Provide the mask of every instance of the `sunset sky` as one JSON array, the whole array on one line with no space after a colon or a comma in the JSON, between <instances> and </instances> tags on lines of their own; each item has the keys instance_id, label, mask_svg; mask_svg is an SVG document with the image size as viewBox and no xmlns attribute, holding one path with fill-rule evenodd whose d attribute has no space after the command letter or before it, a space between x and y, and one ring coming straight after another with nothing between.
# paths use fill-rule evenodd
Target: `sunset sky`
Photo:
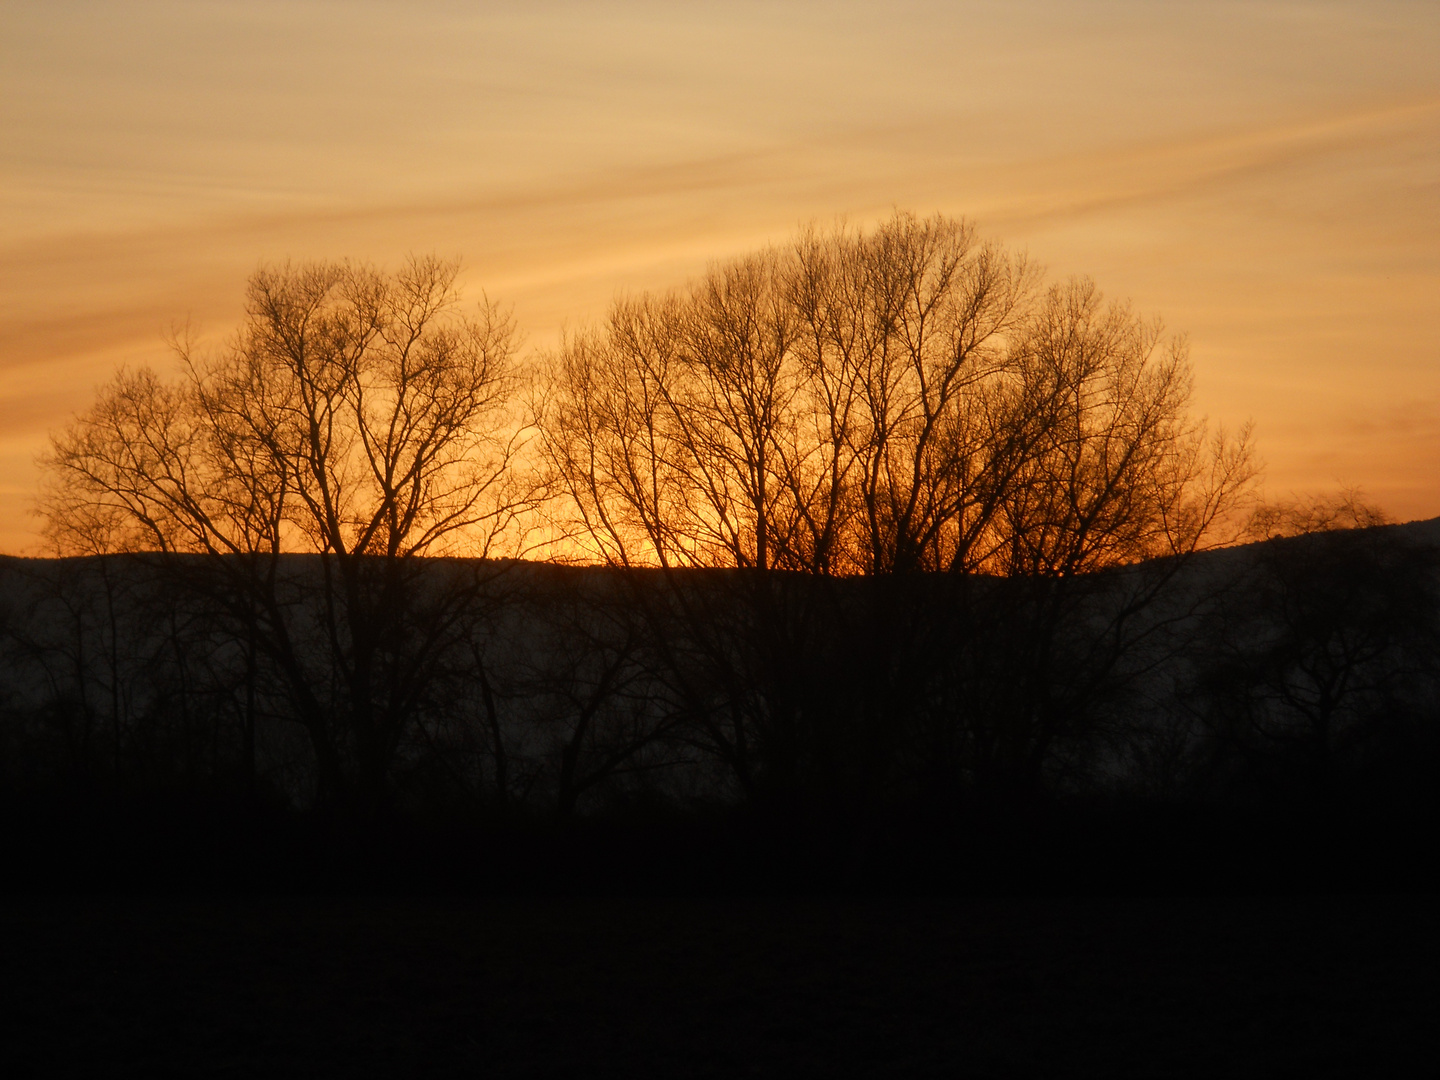
<instances>
[{"instance_id":1,"label":"sunset sky","mask_svg":"<svg viewBox=\"0 0 1440 1080\"><path fill-rule=\"evenodd\" d=\"M35 455L120 363L168 365L164 332L185 318L216 343L236 324L246 276L264 260L352 257L392 264L410 250L463 256L467 291L510 302L532 348L598 316L618 291L678 285L709 261L788 237L807 220L870 222L898 208L960 215L1063 276L1081 272L1190 337L1200 411L1230 427L1253 418L1271 496L1355 485L1398 520L1440 514L1440 3L1416 2L1122 2L652 3L268 2L0 0L0 553L34 550Z\"/></svg>"}]
</instances>

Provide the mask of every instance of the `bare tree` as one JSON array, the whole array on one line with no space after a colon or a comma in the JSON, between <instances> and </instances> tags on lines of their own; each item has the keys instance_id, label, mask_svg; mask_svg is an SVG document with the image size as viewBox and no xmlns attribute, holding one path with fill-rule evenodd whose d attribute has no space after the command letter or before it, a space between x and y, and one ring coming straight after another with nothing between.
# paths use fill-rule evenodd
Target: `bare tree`
<instances>
[{"instance_id":1,"label":"bare tree","mask_svg":"<svg viewBox=\"0 0 1440 1080\"><path fill-rule=\"evenodd\" d=\"M418 257L391 276L358 264L321 264L261 269L249 280L245 324L228 348L205 356L179 341L180 377L168 382L149 370L121 371L88 411L52 441L41 508L47 533L60 550L142 550L167 554L174 571L215 600L283 687L292 717L306 728L316 756L322 796L374 808L384 797L387 770L441 657L458 639L483 576L475 562L422 570L417 556L446 553L480 556L515 551L518 521L530 498L512 467L524 435L511 410L518 385L512 324L488 301L472 316L459 311L455 264ZM314 562L281 562L284 553L309 553Z\"/></svg>"},{"instance_id":2,"label":"bare tree","mask_svg":"<svg viewBox=\"0 0 1440 1080\"><path fill-rule=\"evenodd\" d=\"M1190 413L1191 376L1184 339L1167 338L1159 324L1138 318L1124 305L1106 304L1092 282L1076 279L1047 289L1010 345L1016 374L1014 421L1023 450L1005 481L988 541L989 556L978 565L1002 579L995 588L976 594L980 602L962 655L969 694L957 696L958 724L968 740L969 771L988 788L1036 786L1059 744L1082 745L1123 701L1123 691L1141 670L1161 662L1169 620L1156 617L1157 604L1196 550L1235 539L1255 469L1245 429L1237 439L1211 432Z\"/></svg>"},{"instance_id":3,"label":"bare tree","mask_svg":"<svg viewBox=\"0 0 1440 1080\"><path fill-rule=\"evenodd\" d=\"M973 738L966 756L976 768L1036 773L1060 736L1082 729L1135 646L1145 611L1187 555L1216 540L1254 476L1247 439L1212 435L1190 415L1190 371L1184 345L1080 279L1042 291L1035 268L976 236L965 222L899 213L870 232L808 229L792 246L717 265L685 291L619 301L604 326L571 339L556 356L556 379L541 410L544 454L568 506L559 512L589 555L627 566L734 568L731 591L745 612L722 614L687 579L671 575L671 608L693 649L676 653L717 667L697 683L733 689L712 694L711 716L746 714L746 722L702 724L741 771L749 741L794 747L834 716L835 695L797 686L797 670L835 671L805 659L830 632L815 620L847 619L874 676L853 697L867 745L917 713L913 688L968 655L987 686L952 695ZM823 596L819 582L940 571L1002 578L1006 588L958 590L955 603L932 610L902 586ZM1164 557L1150 573L1100 577L1098 571ZM798 587L770 572L799 571L810 584ZM1075 651L1077 619L1086 622L1085 649ZM733 619L742 627L724 641L716 629ZM808 720L805 701L829 714Z\"/></svg>"}]
</instances>

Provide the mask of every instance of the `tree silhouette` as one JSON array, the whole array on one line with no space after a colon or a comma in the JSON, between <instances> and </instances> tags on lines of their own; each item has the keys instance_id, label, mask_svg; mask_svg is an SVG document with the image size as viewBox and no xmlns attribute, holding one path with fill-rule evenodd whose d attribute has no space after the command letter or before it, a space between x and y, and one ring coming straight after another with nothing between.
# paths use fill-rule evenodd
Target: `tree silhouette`
<instances>
[{"instance_id":1,"label":"tree silhouette","mask_svg":"<svg viewBox=\"0 0 1440 1080\"><path fill-rule=\"evenodd\" d=\"M424 574L417 557L448 552L477 556L514 550L516 524L529 499L513 466L523 433L511 414L518 383L511 323L490 303L471 316L459 313L455 264L414 258L393 276L351 263L261 269L249 280L245 322L232 344L208 356L179 341L180 376L168 382L149 370L121 371L87 412L52 441L41 505L47 534L60 551L142 550L162 553L177 579L209 596L280 688L291 718L306 728L315 755L322 797L373 810L384 801L388 769L442 659L465 635L486 573L471 561ZM314 555L314 561L282 561L286 553Z\"/></svg>"},{"instance_id":2,"label":"tree silhouette","mask_svg":"<svg viewBox=\"0 0 1440 1080\"><path fill-rule=\"evenodd\" d=\"M712 687L705 730L741 772L752 772L747 746L769 744L772 764L794 773L798 734L844 726L828 688L796 685L802 670L837 671L814 655L838 618L862 665L850 664L858 748L892 745L888 732L921 716L914 687L944 677L967 679L966 690L935 688L930 698L955 703L937 723L965 728L967 769L1037 776L1057 738L1083 730L1136 644L1137 613L1152 604L1187 556L1215 541L1254 477L1247 436L1212 435L1189 412L1191 380L1185 344L1078 279L1041 290L1039 272L954 220L898 214L869 232L807 230L793 245L718 265L686 290L619 300L603 326L570 338L554 359L554 378L539 408L543 453L562 497L557 514L588 555L621 566L657 565L672 583L666 638L693 643L674 654L715 668L685 683ZM876 588L842 601L827 582L923 572L1004 578L1006 587L964 591L964 604L933 604L902 588ZM721 614L676 568L734 568L729 593L741 609ZM1095 572L1163 557L1152 573L1102 577ZM741 630L717 642L716 628L738 618ZM796 571L811 584L799 587L772 572Z\"/></svg>"}]
</instances>

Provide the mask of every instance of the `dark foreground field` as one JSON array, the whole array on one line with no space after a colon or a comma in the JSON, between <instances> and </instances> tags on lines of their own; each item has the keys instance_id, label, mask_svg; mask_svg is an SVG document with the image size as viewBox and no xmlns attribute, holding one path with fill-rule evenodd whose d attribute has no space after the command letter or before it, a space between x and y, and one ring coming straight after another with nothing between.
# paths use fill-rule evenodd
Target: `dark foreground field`
<instances>
[{"instance_id":1,"label":"dark foreground field","mask_svg":"<svg viewBox=\"0 0 1440 1080\"><path fill-rule=\"evenodd\" d=\"M4 1075L629 1077L634 1076L1434 1076L1440 1061L1440 907L1429 895L1364 895L910 899L862 898L396 898L89 896L0 899Z\"/></svg>"}]
</instances>

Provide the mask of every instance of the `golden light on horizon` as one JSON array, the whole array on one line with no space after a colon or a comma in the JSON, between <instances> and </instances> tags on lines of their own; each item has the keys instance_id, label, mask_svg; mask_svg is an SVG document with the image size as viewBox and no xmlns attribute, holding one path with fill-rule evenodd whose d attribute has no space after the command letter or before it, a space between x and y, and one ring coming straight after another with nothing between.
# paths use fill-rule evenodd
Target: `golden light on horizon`
<instances>
[{"instance_id":1,"label":"golden light on horizon","mask_svg":"<svg viewBox=\"0 0 1440 1080\"><path fill-rule=\"evenodd\" d=\"M393 264L410 250L464 256L466 288L511 303L529 343L540 348L601 313L618 290L676 286L713 259L785 239L807 220L872 222L898 208L963 215L1060 276L1080 272L1190 336L1200 410L1232 426L1253 416L1272 494L1356 485L1398 519L1440 515L1440 65L1440 8L1418 3L1156 5L1151 3L867 4L547 4L521 10L456 5L155 3L8 7L0 19L0 552L33 545L34 456L120 362L166 365L165 328L186 317L216 341L238 320L245 278L260 262L349 257Z\"/></svg>"}]
</instances>

